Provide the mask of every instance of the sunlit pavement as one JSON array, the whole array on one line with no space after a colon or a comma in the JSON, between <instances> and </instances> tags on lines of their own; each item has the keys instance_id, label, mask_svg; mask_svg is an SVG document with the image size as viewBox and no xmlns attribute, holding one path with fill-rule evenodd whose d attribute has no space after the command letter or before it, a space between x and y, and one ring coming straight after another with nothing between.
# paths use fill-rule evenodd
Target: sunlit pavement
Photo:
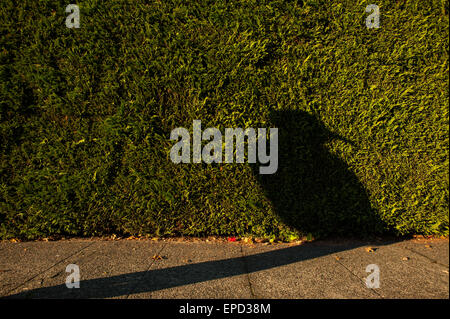
<instances>
[{"instance_id":1,"label":"sunlit pavement","mask_svg":"<svg viewBox=\"0 0 450 319\"><path fill-rule=\"evenodd\" d=\"M290 244L245 243L241 241L232 242L197 240L124 240L72 239L72 240L28 242L0 241L0 297L15 298L365 298L449 298L449 239L417 239L398 241L381 241L371 242L348 240L332 240ZM79 280L79 288L75 287Z\"/></svg>"}]
</instances>

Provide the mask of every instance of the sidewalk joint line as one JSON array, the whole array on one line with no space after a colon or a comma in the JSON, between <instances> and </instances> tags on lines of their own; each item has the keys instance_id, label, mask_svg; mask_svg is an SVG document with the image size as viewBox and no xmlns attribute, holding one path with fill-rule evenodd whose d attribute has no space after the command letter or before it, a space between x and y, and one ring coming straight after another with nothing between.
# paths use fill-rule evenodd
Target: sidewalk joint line
<instances>
[{"instance_id":1,"label":"sidewalk joint line","mask_svg":"<svg viewBox=\"0 0 450 319\"><path fill-rule=\"evenodd\" d=\"M134 292L136 289L137 285L139 285L145 277L155 262L155 260L150 257L149 257L151 260L149 265L145 270L145 271L134 286L130 293L126 295L125 299L128 299L130 295L134 294ZM161 255L162 252L167 245L168 243L169 242L165 242L162 248L158 251L157 255Z\"/></svg>"},{"instance_id":2,"label":"sidewalk joint line","mask_svg":"<svg viewBox=\"0 0 450 319\"><path fill-rule=\"evenodd\" d=\"M342 263L340 261L336 260L334 261L343 267L354 276L357 278L359 282L362 282L364 287L365 287L365 283L363 279L358 276L348 268ZM371 292L375 294L382 299L384 299L384 296L379 293L374 289L369 289Z\"/></svg>"},{"instance_id":3,"label":"sidewalk joint line","mask_svg":"<svg viewBox=\"0 0 450 319\"><path fill-rule=\"evenodd\" d=\"M95 243L94 241L80 249L74 253L62 259L56 263L44 270L38 273L32 277L26 280L20 284L6 292L6 295L8 295L13 291L24 285L29 282L58 265L62 263L64 261L80 253L80 252L94 244Z\"/></svg>"},{"instance_id":4,"label":"sidewalk joint line","mask_svg":"<svg viewBox=\"0 0 450 319\"><path fill-rule=\"evenodd\" d=\"M448 269L449 269L449 266L441 263L419 252L411 248L407 247L399 247L410 251L422 257L423 257L432 263L442 266Z\"/></svg>"},{"instance_id":5,"label":"sidewalk joint line","mask_svg":"<svg viewBox=\"0 0 450 319\"><path fill-rule=\"evenodd\" d=\"M244 267L245 273L246 271L246 276L248 283L250 291L251 296L253 299L257 299L257 297L254 291L250 278L250 274L247 262L247 259L245 253L244 253L242 244L241 243L240 248L241 254L243 259Z\"/></svg>"}]
</instances>

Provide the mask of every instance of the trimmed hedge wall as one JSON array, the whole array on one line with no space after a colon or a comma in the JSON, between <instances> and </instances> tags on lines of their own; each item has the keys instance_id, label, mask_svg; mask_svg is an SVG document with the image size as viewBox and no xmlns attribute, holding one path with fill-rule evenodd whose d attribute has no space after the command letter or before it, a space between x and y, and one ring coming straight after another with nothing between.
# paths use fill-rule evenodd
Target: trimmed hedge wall
<instances>
[{"instance_id":1,"label":"trimmed hedge wall","mask_svg":"<svg viewBox=\"0 0 450 319\"><path fill-rule=\"evenodd\" d=\"M80 0L81 29L68 29L65 25L67 1L2 0L0 4L1 27L0 78L0 238L20 237L29 239L58 234L84 236L108 234L165 236L180 235L249 235L287 239L310 233L316 236L379 233L448 235L449 183L449 30L448 1L379 1L381 20L379 29L367 29L365 7L374 1L270 1L266 0L232 1L217 0L162 1ZM261 177L250 164L173 164L168 156L173 142L169 140L171 129L182 126L191 129L193 119L200 119L203 127L219 127L223 133L226 127L280 127L280 159L278 173Z\"/></svg>"}]
</instances>

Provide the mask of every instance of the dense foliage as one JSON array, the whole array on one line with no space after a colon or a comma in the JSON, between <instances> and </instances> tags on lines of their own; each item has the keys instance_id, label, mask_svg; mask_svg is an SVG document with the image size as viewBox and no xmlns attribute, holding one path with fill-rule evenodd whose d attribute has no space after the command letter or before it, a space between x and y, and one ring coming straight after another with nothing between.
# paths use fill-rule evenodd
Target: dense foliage
<instances>
[{"instance_id":1,"label":"dense foliage","mask_svg":"<svg viewBox=\"0 0 450 319\"><path fill-rule=\"evenodd\" d=\"M65 26L67 1L1 0L0 8L0 238L35 238L52 235L147 234L153 236L192 235L249 235L287 239L309 233L316 235L353 234L357 235L387 231L399 234L448 234L449 184L449 66L448 62L449 34L448 1L391 0L379 2L381 16L380 29L367 29L365 7L374 1L193 0L185 1L80 0L81 28L72 30ZM173 144L169 137L172 129L180 126L192 129L193 119L201 119L203 127L217 127L223 131L227 127L278 127L280 131L280 162L277 174L260 176L250 164L173 164L168 155Z\"/></svg>"}]
</instances>

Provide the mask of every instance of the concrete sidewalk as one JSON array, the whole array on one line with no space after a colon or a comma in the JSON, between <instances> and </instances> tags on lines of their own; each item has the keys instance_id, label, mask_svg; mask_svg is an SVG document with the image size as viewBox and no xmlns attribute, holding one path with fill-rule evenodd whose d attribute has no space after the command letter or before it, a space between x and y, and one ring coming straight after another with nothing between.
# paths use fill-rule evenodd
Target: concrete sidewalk
<instances>
[{"instance_id":1,"label":"concrete sidewalk","mask_svg":"<svg viewBox=\"0 0 450 319\"><path fill-rule=\"evenodd\" d=\"M0 296L16 298L449 298L449 243L447 239L437 240L418 239L394 242L382 241L373 243L347 240L321 241L296 244L251 244L240 242L207 241L145 240L89 240L74 239L50 242L0 242ZM71 263L79 266L81 280L79 289L68 289L65 284L68 273L65 268ZM376 264L379 269L380 287L376 289L366 287L366 278L371 274L365 271L369 264Z\"/></svg>"}]
</instances>

